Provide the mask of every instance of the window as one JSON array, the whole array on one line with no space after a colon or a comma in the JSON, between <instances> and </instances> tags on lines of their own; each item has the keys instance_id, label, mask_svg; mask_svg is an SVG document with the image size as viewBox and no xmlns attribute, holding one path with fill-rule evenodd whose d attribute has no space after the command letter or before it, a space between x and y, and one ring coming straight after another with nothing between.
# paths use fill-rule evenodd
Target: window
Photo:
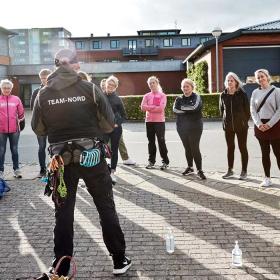
<instances>
[{"instance_id":1,"label":"window","mask_svg":"<svg viewBox=\"0 0 280 280\"><path fill-rule=\"evenodd\" d=\"M24 41L18 41L18 44L21 45L25 45L27 43Z\"/></svg>"},{"instance_id":2,"label":"window","mask_svg":"<svg viewBox=\"0 0 280 280\"><path fill-rule=\"evenodd\" d=\"M44 31L43 34L45 36L51 35L50 34L50 32L48 32Z\"/></svg>"},{"instance_id":3,"label":"window","mask_svg":"<svg viewBox=\"0 0 280 280\"><path fill-rule=\"evenodd\" d=\"M169 39L163 39L163 46L166 47L172 47L173 45L173 39L171 38L167 38Z\"/></svg>"},{"instance_id":4,"label":"window","mask_svg":"<svg viewBox=\"0 0 280 280\"><path fill-rule=\"evenodd\" d=\"M128 40L128 48L131 49L136 50L137 46L137 41L135 40Z\"/></svg>"},{"instance_id":5,"label":"window","mask_svg":"<svg viewBox=\"0 0 280 280\"><path fill-rule=\"evenodd\" d=\"M25 33L24 32L20 32L19 31L18 36L25 36Z\"/></svg>"},{"instance_id":6,"label":"window","mask_svg":"<svg viewBox=\"0 0 280 280\"><path fill-rule=\"evenodd\" d=\"M101 49L101 41L92 41L92 48L95 49Z\"/></svg>"},{"instance_id":7,"label":"window","mask_svg":"<svg viewBox=\"0 0 280 280\"><path fill-rule=\"evenodd\" d=\"M190 46L191 44L191 39L189 38L182 38L181 41L181 45L184 46Z\"/></svg>"},{"instance_id":8,"label":"window","mask_svg":"<svg viewBox=\"0 0 280 280\"><path fill-rule=\"evenodd\" d=\"M111 40L110 43L110 48L112 49L116 49L120 47L120 41L118 40Z\"/></svg>"},{"instance_id":9,"label":"window","mask_svg":"<svg viewBox=\"0 0 280 280\"><path fill-rule=\"evenodd\" d=\"M59 39L60 38L64 38L65 36L64 31L59 31L58 34Z\"/></svg>"},{"instance_id":10,"label":"window","mask_svg":"<svg viewBox=\"0 0 280 280\"><path fill-rule=\"evenodd\" d=\"M145 47L153 47L154 45L154 40L152 39L146 39L145 42Z\"/></svg>"},{"instance_id":11,"label":"window","mask_svg":"<svg viewBox=\"0 0 280 280\"><path fill-rule=\"evenodd\" d=\"M84 42L82 41L76 41L75 44L75 48L81 50L79 49L84 49Z\"/></svg>"},{"instance_id":12,"label":"window","mask_svg":"<svg viewBox=\"0 0 280 280\"><path fill-rule=\"evenodd\" d=\"M210 39L212 38L206 37L202 37L201 36L200 41L201 44L209 40Z\"/></svg>"}]
</instances>

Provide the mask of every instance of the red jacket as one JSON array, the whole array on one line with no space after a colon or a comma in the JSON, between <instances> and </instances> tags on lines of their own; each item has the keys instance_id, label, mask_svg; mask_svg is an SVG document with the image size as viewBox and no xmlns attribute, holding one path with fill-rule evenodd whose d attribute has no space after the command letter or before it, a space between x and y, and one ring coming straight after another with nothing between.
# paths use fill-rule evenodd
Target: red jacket
<instances>
[{"instance_id":1,"label":"red jacket","mask_svg":"<svg viewBox=\"0 0 280 280\"><path fill-rule=\"evenodd\" d=\"M22 121L24 118L24 109L21 101L19 97L12 95L7 96L1 95L0 96L0 133L14 133L18 131L19 131L19 121Z\"/></svg>"}]
</instances>

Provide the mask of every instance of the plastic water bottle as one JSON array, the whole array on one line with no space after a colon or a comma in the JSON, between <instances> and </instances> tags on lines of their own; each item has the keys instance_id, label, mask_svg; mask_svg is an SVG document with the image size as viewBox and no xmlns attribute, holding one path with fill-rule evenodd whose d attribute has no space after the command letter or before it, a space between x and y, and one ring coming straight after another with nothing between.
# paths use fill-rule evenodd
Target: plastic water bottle
<instances>
[{"instance_id":1,"label":"plastic water bottle","mask_svg":"<svg viewBox=\"0 0 280 280\"><path fill-rule=\"evenodd\" d=\"M168 228L167 233L165 238L166 244L166 249L167 253L172 254L174 252L175 246L175 242L173 233L171 228Z\"/></svg>"},{"instance_id":2,"label":"plastic water bottle","mask_svg":"<svg viewBox=\"0 0 280 280\"><path fill-rule=\"evenodd\" d=\"M233 250L232 251L232 266L237 267L242 267L242 252L240 248L239 249L238 241L235 241L235 246Z\"/></svg>"}]
</instances>

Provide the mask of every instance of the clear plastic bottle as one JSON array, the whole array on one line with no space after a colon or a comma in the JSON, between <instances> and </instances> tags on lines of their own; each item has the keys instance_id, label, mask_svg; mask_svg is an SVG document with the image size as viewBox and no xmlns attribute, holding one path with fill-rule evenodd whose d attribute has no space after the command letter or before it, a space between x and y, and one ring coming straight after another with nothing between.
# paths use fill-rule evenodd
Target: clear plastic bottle
<instances>
[{"instance_id":1,"label":"clear plastic bottle","mask_svg":"<svg viewBox=\"0 0 280 280\"><path fill-rule=\"evenodd\" d=\"M172 254L174 252L175 248L175 243L174 236L173 232L171 228L168 228L167 231L165 238L166 244L166 249L167 253Z\"/></svg>"},{"instance_id":2,"label":"clear plastic bottle","mask_svg":"<svg viewBox=\"0 0 280 280\"><path fill-rule=\"evenodd\" d=\"M242 267L242 252L240 248L239 249L238 241L235 241L235 246L233 250L232 251L232 266L237 267Z\"/></svg>"}]
</instances>

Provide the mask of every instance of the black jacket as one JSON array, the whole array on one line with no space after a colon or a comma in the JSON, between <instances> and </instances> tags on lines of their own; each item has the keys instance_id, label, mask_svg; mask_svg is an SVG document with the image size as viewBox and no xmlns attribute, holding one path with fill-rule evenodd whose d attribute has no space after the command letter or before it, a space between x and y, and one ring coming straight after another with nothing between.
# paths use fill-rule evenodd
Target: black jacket
<instances>
[{"instance_id":1,"label":"black jacket","mask_svg":"<svg viewBox=\"0 0 280 280\"><path fill-rule=\"evenodd\" d=\"M193 93L188 97L183 94L182 96L176 98L176 99L173 105L173 112L176 114L177 118L176 122L177 126L177 128L179 127L183 129L202 129L202 102L201 98L198 94L194 93Z\"/></svg>"},{"instance_id":2,"label":"black jacket","mask_svg":"<svg viewBox=\"0 0 280 280\"><path fill-rule=\"evenodd\" d=\"M228 94L227 90L223 91L220 97L219 106L220 112L223 119L223 129L226 130L239 131L243 129L248 129L248 121L250 117L250 108L248 99L246 93L242 89L238 89L233 95Z\"/></svg>"},{"instance_id":3,"label":"black jacket","mask_svg":"<svg viewBox=\"0 0 280 280\"><path fill-rule=\"evenodd\" d=\"M34 90L31 96L30 103L30 107L32 111L34 106L35 100L39 92L44 86L45 85L41 84L40 87Z\"/></svg>"},{"instance_id":4,"label":"black jacket","mask_svg":"<svg viewBox=\"0 0 280 280\"><path fill-rule=\"evenodd\" d=\"M35 101L31 123L32 128L37 135L44 136L48 136L49 142L54 143L70 140L70 139L83 138L102 137L103 133L98 125L97 116L97 106L94 102L93 93L93 84L80 79L75 71L66 66L61 66L48 77L47 85L39 91L38 96ZM108 122L114 127L114 116L111 107L103 93L95 86L95 95L99 110Z\"/></svg>"},{"instance_id":5,"label":"black jacket","mask_svg":"<svg viewBox=\"0 0 280 280\"><path fill-rule=\"evenodd\" d=\"M127 117L126 118L126 113L124 107L124 106L120 97L115 92L111 94L106 94L108 100L112 108L113 112L115 116L115 122L117 125L121 125Z\"/></svg>"}]
</instances>

